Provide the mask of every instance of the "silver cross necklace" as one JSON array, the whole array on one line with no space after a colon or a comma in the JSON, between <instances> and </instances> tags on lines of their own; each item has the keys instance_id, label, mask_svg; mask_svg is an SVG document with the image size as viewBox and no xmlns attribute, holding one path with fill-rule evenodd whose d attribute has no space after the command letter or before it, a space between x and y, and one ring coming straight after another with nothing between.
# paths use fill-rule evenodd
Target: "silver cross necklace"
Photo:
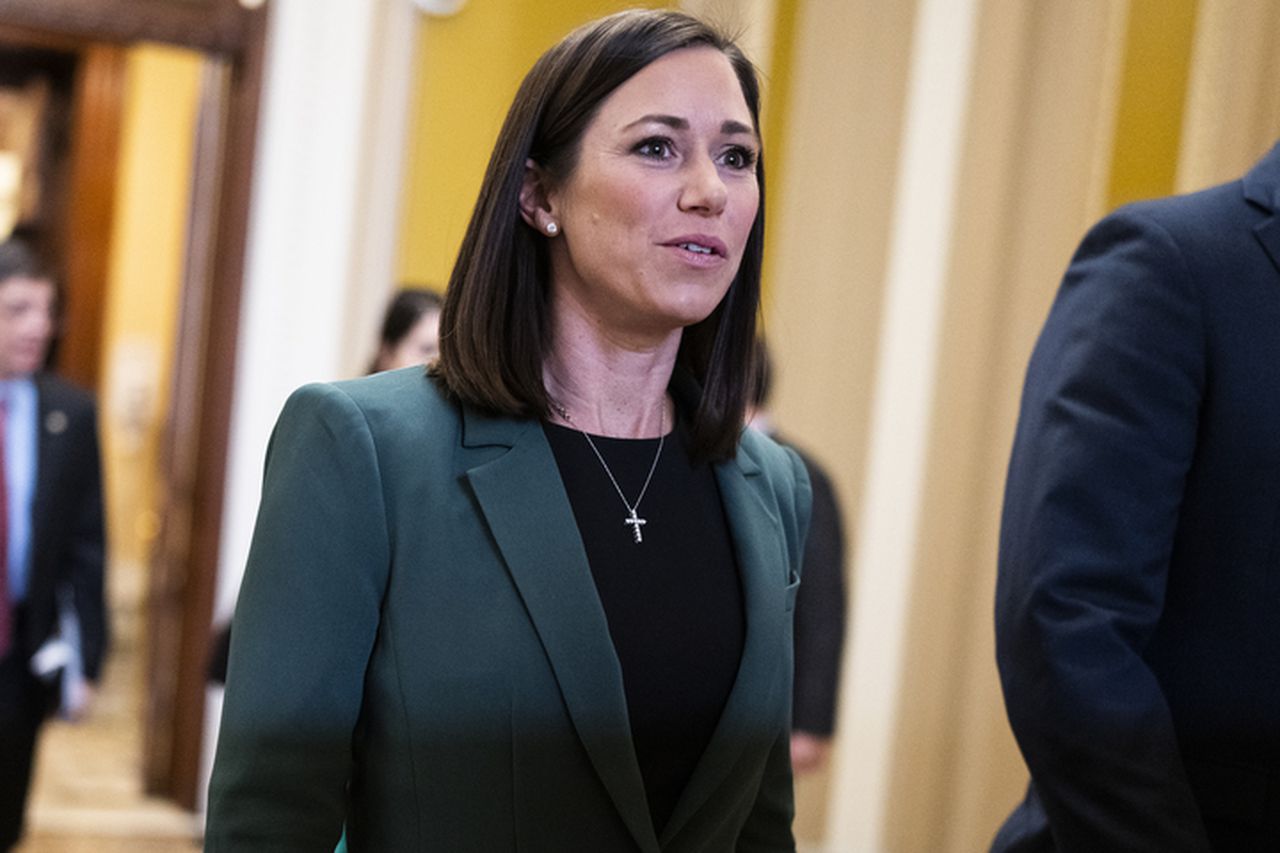
<instances>
[{"instance_id":1,"label":"silver cross necklace","mask_svg":"<svg viewBox=\"0 0 1280 853\"><path fill-rule=\"evenodd\" d=\"M622 502L628 511L628 516L623 520L624 524L632 527L634 541L640 544L643 540L641 529L648 521L638 515L638 509L648 489L663 449L665 438L665 404L660 419L660 432L658 445L647 476L634 504L628 501L616 478L589 434L574 423L567 409L557 401L549 398L549 403L558 416L581 433L601 465Z\"/></svg>"}]
</instances>

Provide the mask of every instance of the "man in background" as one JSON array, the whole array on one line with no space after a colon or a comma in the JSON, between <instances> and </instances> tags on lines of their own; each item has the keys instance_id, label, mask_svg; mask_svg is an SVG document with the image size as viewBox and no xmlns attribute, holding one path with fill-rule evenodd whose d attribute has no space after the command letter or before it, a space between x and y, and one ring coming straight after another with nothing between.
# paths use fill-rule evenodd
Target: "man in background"
<instances>
[{"instance_id":1,"label":"man in background","mask_svg":"<svg viewBox=\"0 0 1280 853\"><path fill-rule=\"evenodd\" d=\"M99 452L94 404L87 394L41 371L54 330L57 294L53 278L23 243L12 239L0 245L0 642L0 851L12 848L21 836L37 736L41 723L59 700L57 670L77 661L89 682L97 682L106 642L103 517ZM78 632L78 642L73 648L56 642Z\"/></svg>"},{"instance_id":2,"label":"man in background","mask_svg":"<svg viewBox=\"0 0 1280 853\"><path fill-rule=\"evenodd\" d=\"M1086 236L1068 269L1030 363L1006 487L996 600L997 655L1010 722L1032 776L1027 795L994 840L995 851L1280 851L1280 149L1278 145L1242 179L1195 194L1134 204L1109 215Z\"/></svg>"}]
</instances>

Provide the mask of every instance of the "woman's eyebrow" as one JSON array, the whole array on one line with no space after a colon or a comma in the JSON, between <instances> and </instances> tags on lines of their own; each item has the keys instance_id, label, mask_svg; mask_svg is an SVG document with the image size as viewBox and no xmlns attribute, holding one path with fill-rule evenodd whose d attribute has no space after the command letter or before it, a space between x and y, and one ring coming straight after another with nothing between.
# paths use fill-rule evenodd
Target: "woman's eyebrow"
<instances>
[{"instance_id":1,"label":"woman's eyebrow","mask_svg":"<svg viewBox=\"0 0 1280 853\"><path fill-rule=\"evenodd\" d=\"M642 124L654 123L668 126L674 129L681 130L686 130L691 126L687 120L677 116L662 114L649 114L639 118L623 127L624 131Z\"/></svg>"},{"instance_id":2,"label":"woman's eyebrow","mask_svg":"<svg viewBox=\"0 0 1280 853\"><path fill-rule=\"evenodd\" d=\"M623 132L639 125L653 123L667 126L676 130L687 130L690 126L689 121L678 116L663 114L647 114L622 127ZM751 126L735 120L726 120L721 125L721 133L727 135L735 135L744 134L755 137L755 130Z\"/></svg>"}]
</instances>

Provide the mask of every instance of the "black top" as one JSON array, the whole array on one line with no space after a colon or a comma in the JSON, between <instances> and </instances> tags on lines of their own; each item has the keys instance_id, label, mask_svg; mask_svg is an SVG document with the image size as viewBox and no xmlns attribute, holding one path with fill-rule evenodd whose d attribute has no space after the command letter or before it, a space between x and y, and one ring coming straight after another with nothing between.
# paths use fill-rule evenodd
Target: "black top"
<instances>
[{"instance_id":1,"label":"black top","mask_svg":"<svg viewBox=\"0 0 1280 853\"><path fill-rule=\"evenodd\" d=\"M745 628L742 592L729 529L711 464L691 464L684 430L680 425L668 435L647 493L637 511L647 521L638 544L625 520L629 513L581 432L547 423L545 427L579 529L622 672L633 739L655 829L661 833L715 729L735 680L743 647ZM644 483L658 445L658 439L620 439L591 436L629 502L633 504Z\"/></svg>"}]
</instances>

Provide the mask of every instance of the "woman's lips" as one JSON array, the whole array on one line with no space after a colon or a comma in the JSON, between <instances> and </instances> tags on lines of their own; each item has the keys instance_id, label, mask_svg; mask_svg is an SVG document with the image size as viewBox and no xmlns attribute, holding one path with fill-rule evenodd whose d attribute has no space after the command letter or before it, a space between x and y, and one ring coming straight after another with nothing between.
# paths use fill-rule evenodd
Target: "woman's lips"
<instances>
[{"instance_id":1,"label":"woman's lips","mask_svg":"<svg viewBox=\"0 0 1280 853\"><path fill-rule=\"evenodd\" d=\"M717 265L727 259L727 248L723 242L717 238L706 235L684 235L665 242L661 245L675 250L684 260L698 266L710 266Z\"/></svg>"}]
</instances>

